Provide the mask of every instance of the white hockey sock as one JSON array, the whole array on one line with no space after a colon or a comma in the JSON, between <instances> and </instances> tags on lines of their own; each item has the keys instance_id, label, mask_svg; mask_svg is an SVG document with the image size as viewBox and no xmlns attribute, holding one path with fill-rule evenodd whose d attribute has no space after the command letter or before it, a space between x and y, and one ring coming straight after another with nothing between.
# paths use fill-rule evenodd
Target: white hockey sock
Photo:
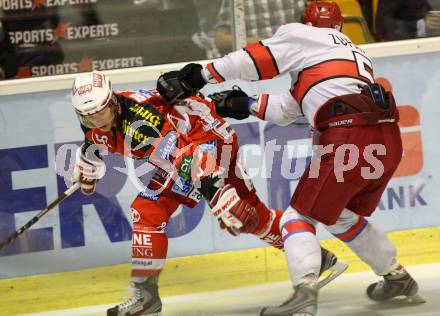
<instances>
[{"instance_id":1,"label":"white hockey sock","mask_svg":"<svg viewBox=\"0 0 440 316\"><path fill-rule=\"evenodd\" d=\"M321 265L321 252L319 243L315 235L309 232L303 232L292 235L285 240L284 243L285 254L289 271L293 285L294 286L300 283L302 278L307 275L312 274L318 278Z\"/></svg>"},{"instance_id":2,"label":"white hockey sock","mask_svg":"<svg viewBox=\"0 0 440 316\"><path fill-rule=\"evenodd\" d=\"M396 248L389 240L384 232L380 229L360 216L345 208L336 224L331 226L327 226L327 230L346 243L353 251L357 256L370 266L375 273L379 275L386 275L396 264Z\"/></svg>"},{"instance_id":3,"label":"white hockey sock","mask_svg":"<svg viewBox=\"0 0 440 316\"><path fill-rule=\"evenodd\" d=\"M392 266L396 261L396 248L389 240L384 232L371 223L369 223L361 234L355 239L347 244L357 255L360 258L371 267L374 272L379 275L384 275L388 274Z\"/></svg>"},{"instance_id":4,"label":"white hockey sock","mask_svg":"<svg viewBox=\"0 0 440 316\"><path fill-rule=\"evenodd\" d=\"M319 243L315 235L315 222L312 220L300 214L290 206L284 213L280 221L280 230L282 234L286 259L293 286L295 286L303 281L300 280L308 274L308 278L315 276L318 278L321 265L321 252Z\"/></svg>"}]
</instances>

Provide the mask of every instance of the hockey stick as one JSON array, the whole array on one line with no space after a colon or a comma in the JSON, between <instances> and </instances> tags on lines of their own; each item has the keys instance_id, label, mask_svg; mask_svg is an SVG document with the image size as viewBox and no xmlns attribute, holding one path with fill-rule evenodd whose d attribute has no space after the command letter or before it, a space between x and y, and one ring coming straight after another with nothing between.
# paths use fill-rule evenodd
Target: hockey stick
<instances>
[{"instance_id":1,"label":"hockey stick","mask_svg":"<svg viewBox=\"0 0 440 316\"><path fill-rule=\"evenodd\" d=\"M52 209L59 204L66 198L75 192L80 186L79 181L69 188L60 196L45 208L19 229L12 235L11 236L0 243L0 251L1 251L8 245L14 241L20 235L26 230L30 228L33 225L42 217Z\"/></svg>"}]
</instances>

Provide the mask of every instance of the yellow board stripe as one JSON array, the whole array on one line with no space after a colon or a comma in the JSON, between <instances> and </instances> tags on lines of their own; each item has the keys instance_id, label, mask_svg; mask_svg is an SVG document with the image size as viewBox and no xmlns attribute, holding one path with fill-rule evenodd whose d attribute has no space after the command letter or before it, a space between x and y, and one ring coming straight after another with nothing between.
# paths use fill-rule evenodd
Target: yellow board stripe
<instances>
[{"instance_id":1,"label":"yellow board stripe","mask_svg":"<svg viewBox=\"0 0 440 316\"><path fill-rule=\"evenodd\" d=\"M18 314L70 308L92 305L116 303L123 300L128 295L127 288L129 284L130 264L123 264L114 266L28 277L0 280L0 309L2 315L14 315ZM284 253L273 248L267 247L240 251L177 258L168 260L160 279L160 292L162 296L166 296L224 289L285 280L289 279L284 257ZM440 262L440 227L435 227L389 233L389 237L398 249L398 259L402 264L407 265ZM367 266L358 259L345 244L335 239L321 241L322 245L336 253L339 258L350 264L349 272L368 270Z\"/></svg>"}]
</instances>

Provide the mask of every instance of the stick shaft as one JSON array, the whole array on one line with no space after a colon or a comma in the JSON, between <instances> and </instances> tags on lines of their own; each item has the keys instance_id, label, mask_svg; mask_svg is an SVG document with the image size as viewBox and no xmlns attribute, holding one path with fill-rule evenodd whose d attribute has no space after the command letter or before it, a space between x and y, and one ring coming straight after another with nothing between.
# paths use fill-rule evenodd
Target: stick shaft
<instances>
[{"instance_id":1,"label":"stick shaft","mask_svg":"<svg viewBox=\"0 0 440 316\"><path fill-rule=\"evenodd\" d=\"M79 183L75 183L74 185L67 189L64 193L51 203L43 210L36 215L24 225L20 228L13 234L9 237L0 243L0 251L16 239L25 231L37 222L42 217L59 204L66 198L72 194L80 187Z\"/></svg>"}]
</instances>

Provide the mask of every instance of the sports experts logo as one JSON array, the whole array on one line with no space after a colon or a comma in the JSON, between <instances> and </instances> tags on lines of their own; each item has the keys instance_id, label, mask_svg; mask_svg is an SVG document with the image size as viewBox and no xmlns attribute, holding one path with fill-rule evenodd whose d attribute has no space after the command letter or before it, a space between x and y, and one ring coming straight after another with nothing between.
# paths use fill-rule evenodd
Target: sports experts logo
<instances>
[{"instance_id":1,"label":"sports experts logo","mask_svg":"<svg viewBox=\"0 0 440 316\"><path fill-rule=\"evenodd\" d=\"M66 6L71 6L96 3L99 1L97 0L0 0L0 9L3 9L3 11L31 10L33 11L39 8L46 8Z\"/></svg>"},{"instance_id":2,"label":"sports experts logo","mask_svg":"<svg viewBox=\"0 0 440 316\"><path fill-rule=\"evenodd\" d=\"M142 56L128 57L124 57L120 58L96 60L90 57L86 56L79 62L67 63L60 64L56 64L33 66L30 68L30 72L31 76L37 76L58 75L65 74L82 72L86 72L94 70L104 70L126 68L139 67L144 65L143 58Z\"/></svg>"},{"instance_id":3,"label":"sports experts logo","mask_svg":"<svg viewBox=\"0 0 440 316\"><path fill-rule=\"evenodd\" d=\"M48 43L53 44L61 38L68 40L89 39L112 37L119 35L119 27L117 23L104 24L75 26L68 23L60 22L55 29L40 29L24 30L9 32L9 35L12 45L31 44L35 44Z\"/></svg>"}]
</instances>

